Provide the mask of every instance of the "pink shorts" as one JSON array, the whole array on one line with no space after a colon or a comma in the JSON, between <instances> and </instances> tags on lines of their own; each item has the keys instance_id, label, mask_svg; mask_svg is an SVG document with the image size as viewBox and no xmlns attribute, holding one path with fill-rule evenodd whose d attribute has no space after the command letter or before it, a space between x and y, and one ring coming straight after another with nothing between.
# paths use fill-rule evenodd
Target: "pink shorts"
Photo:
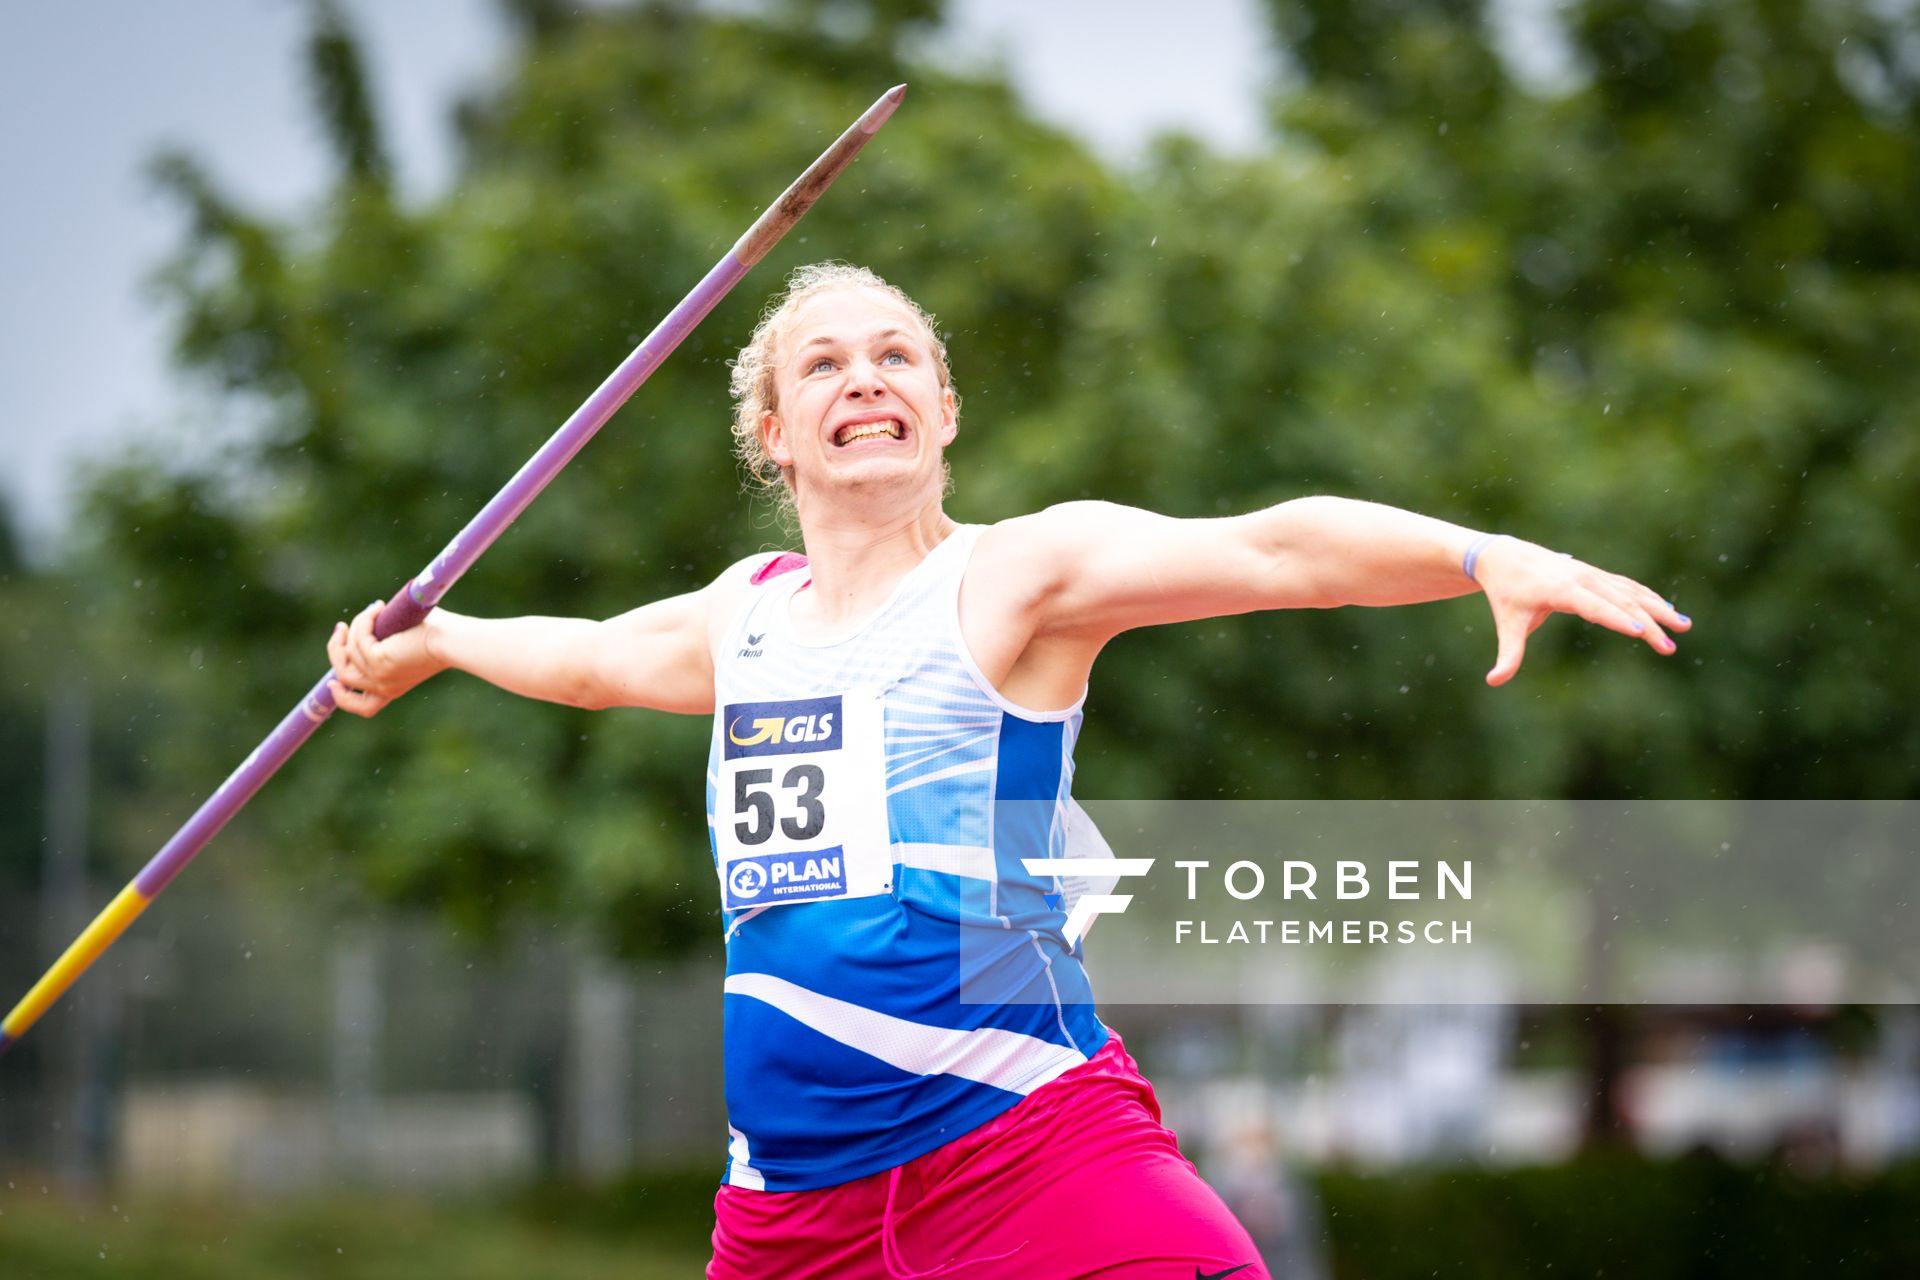
<instances>
[{"instance_id":1,"label":"pink shorts","mask_svg":"<svg viewBox=\"0 0 1920 1280\"><path fill-rule=\"evenodd\" d=\"M988 1123L896 1169L819 1190L779 1193L723 1186L718 1193L709 1280L929 1280L937 1276L1050 1280L1271 1280L1248 1234L1178 1149L1173 1134L1160 1124L1157 1099L1116 1034L1091 1060L1041 1088Z\"/></svg>"}]
</instances>

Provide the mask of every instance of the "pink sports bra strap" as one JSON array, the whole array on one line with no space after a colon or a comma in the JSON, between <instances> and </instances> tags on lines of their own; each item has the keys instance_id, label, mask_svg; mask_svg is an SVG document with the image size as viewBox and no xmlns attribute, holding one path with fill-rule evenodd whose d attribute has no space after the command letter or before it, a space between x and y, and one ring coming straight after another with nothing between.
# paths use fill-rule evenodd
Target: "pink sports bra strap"
<instances>
[{"instance_id":1,"label":"pink sports bra strap","mask_svg":"<svg viewBox=\"0 0 1920 1280\"><path fill-rule=\"evenodd\" d=\"M751 585L758 586L789 572L805 568L808 563L807 557L798 553L781 552L756 571L751 580Z\"/></svg>"}]
</instances>

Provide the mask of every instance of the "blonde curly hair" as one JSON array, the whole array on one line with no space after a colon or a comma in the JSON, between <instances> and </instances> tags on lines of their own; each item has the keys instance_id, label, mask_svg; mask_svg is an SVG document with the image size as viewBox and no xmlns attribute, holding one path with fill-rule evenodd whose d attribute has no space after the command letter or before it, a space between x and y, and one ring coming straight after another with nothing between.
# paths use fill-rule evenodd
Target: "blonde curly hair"
<instances>
[{"instance_id":1,"label":"blonde curly hair","mask_svg":"<svg viewBox=\"0 0 1920 1280\"><path fill-rule=\"evenodd\" d=\"M788 278L785 290L771 301L739 356L729 363L730 388L735 407L732 422L734 450L752 486L775 496L785 510L792 510L792 477L768 456L760 428L767 414L777 409L776 373L779 362L778 348L800 307L818 295L834 288L859 287L875 289L901 304L921 325L932 353L942 389L953 393L957 413L959 395L954 390L945 342L932 316L898 288L869 269L840 261L829 261L799 266Z\"/></svg>"}]
</instances>

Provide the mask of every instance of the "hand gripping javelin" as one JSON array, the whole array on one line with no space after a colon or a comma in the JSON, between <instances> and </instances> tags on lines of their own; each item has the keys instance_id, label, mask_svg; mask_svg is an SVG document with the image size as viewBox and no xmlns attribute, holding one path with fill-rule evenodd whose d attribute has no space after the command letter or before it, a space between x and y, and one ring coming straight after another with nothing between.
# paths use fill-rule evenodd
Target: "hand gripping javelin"
<instances>
[{"instance_id":1,"label":"hand gripping javelin","mask_svg":"<svg viewBox=\"0 0 1920 1280\"><path fill-rule=\"evenodd\" d=\"M907 88L900 84L883 95L786 189L728 252L461 531L377 616L373 633L381 639L419 625L455 583L696 326L810 208L896 110ZM16 1042L124 931L335 710L327 673L79 936L0 1023L0 1054Z\"/></svg>"}]
</instances>

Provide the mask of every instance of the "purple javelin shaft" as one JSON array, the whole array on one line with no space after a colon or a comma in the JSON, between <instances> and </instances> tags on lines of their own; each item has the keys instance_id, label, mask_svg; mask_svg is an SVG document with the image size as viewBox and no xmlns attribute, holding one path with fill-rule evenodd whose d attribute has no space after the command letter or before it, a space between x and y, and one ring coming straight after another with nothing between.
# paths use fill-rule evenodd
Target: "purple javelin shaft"
<instances>
[{"instance_id":1,"label":"purple javelin shaft","mask_svg":"<svg viewBox=\"0 0 1920 1280\"><path fill-rule=\"evenodd\" d=\"M464 573L747 272L786 234L893 114L906 92L902 84L877 99L760 217L749 230L446 547L383 608L373 626L381 639L419 624ZM328 671L135 877L131 888L147 901L164 889L335 710ZM0 1051L19 1037L27 1026L14 1024L0 1031ZM50 995L55 1000L91 961L87 958ZM107 945L125 923L118 923L106 939Z\"/></svg>"},{"instance_id":2,"label":"purple javelin shaft","mask_svg":"<svg viewBox=\"0 0 1920 1280\"><path fill-rule=\"evenodd\" d=\"M382 609L373 627L381 639L419 624L452 586L749 269L730 250L696 287L615 370L445 548ZM161 892L335 710L328 672L134 878L135 888L147 899Z\"/></svg>"}]
</instances>

